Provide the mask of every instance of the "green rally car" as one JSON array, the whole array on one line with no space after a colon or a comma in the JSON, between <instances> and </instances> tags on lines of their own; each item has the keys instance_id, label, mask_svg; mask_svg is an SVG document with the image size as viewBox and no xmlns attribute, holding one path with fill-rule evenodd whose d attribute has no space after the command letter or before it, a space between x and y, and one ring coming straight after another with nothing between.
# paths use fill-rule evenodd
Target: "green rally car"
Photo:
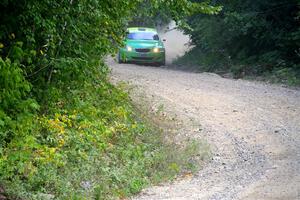
<instances>
[{"instance_id":1,"label":"green rally car","mask_svg":"<svg viewBox=\"0 0 300 200\"><path fill-rule=\"evenodd\" d=\"M146 63L151 63L161 65L165 65L165 50L163 42L160 39L156 30L152 28L133 27L127 29L127 36L125 40L125 44L124 47L119 49L118 58L119 63L129 62Z\"/></svg>"}]
</instances>

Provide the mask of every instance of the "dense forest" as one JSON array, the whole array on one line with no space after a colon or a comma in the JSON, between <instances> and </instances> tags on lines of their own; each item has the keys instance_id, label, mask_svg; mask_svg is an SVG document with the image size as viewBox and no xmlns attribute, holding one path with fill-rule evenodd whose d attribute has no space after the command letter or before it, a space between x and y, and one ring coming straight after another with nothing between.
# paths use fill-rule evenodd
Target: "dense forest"
<instances>
[{"instance_id":1,"label":"dense forest","mask_svg":"<svg viewBox=\"0 0 300 200\"><path fill-rule=\"evenodd\" d=\"M143 1L137 0L100 0L1 0L0 5L0 147L0 199L105 199L117 197L121 198L137 192L150 183L174 176L180 169L178 156L168 157L169 153L176 152L176 145L166 146L161 139L159 131L157 133L139 117L122 88L111 85L108 80L109 69L103 60L109 55L114 55L122 44L127 25L136 17ZM194 4L185 0L175 1L151 0L152 11L166 5L171 16L177 19L190 13L201 12L209 13L216 11L206 3Z\"/></svg>"},{"instance_id":2,"label":"dense forest","mask_svg":"<svg viewBox=\"0 0 300 200\"><path fill-rule=\"evenodd\" d=\"M251 0L241 1L235 0L231 1L225 0L214 0L214 5L222 6L222 11L217 15L210 15L196 14L189 17L186 21L189 26L184 29L186 33L190 35L193 44L195 48L176 62L182 65L188 64L195 66L202 71L207 71L223 73L232 72L237 79L246 76L259 76L266 77L270 80L277 81L289 84L300 84L300 5L298 0L279 0L275 1L269 0L262 1L256 0ZM192 2L203 2L198 0Z\"/></svg>"}]
</instances>

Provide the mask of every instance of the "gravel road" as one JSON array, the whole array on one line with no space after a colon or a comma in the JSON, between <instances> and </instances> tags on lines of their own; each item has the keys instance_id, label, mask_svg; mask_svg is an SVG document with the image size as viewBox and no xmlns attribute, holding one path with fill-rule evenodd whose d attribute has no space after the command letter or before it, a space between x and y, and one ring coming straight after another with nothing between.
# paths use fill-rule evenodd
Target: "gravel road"
<instances>
[{"instance_id":1,"label":"gravel road","mask_svg":"<svg viewBox=\"0 0 300 200\"><path fill-rule=\"evenodd\" d=\"M209 199L213 200L242 199L259 199L263 200L274 199L300 199L300 91L262 83L243 80L236 80L226 79L214 74L204 73L192 73L155 67L129 64L118 64L111 60L107 62L112 67L112 79L119 81L126 81L135 86L140 91L144 91L148 98L154 99L153 104L159 101L164 105L165 112L169 115L176 115L183 123L185 137L205 140L210 144L213 154L212 159L205 165L203 169L191 177L158 186L154 186L145 190L133 199Z\"/></svg>"}]
</instances>

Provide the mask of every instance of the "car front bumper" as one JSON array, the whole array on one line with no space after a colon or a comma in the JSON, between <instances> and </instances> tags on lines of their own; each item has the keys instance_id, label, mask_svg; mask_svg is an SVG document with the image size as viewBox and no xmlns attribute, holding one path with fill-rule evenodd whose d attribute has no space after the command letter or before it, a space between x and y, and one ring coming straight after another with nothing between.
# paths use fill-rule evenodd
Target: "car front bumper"
<instances>
[{"instance_id":1,"label":"car front bumper","mask_svg":"<svg viewBox=\"0 0 300 200\"><path fill-rule=\"evenodd\" d=\"M165 51L161 51L156 53L152 52L141 53L139 52L132 51L128 51L124 49L121 49L119 53L120 53L120 58L122 62L132 62L151 63L164 63L165 61Z\"/></svg>"}]
</instances>

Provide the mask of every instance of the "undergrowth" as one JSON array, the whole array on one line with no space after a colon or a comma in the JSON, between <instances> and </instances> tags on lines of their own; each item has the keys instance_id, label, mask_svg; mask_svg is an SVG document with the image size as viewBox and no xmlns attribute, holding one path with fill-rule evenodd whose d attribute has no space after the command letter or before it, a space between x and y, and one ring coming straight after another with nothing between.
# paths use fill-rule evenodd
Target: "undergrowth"
<instances>
[{"instance_id":1,"label":"undergrowth","mask_svg":"<svg viewBox=\"0 0 300 200\"><path fill-rule=\"evenodd\" d=\"M9 119L13 126L9 129L14 135L10 141L5 141L5 145L1 148L0 169L0 184L6 190L6 195L13 199L108 199L123 198L138 192L143 188L149 185L174 178L178 173L195 169L197 164L190 162L191 157L198 153L198 143L190 143L183 147L170 142L166 142L164 132L139 115L137 111L130 102L127 94L121 89L111 85L103 74L103 69L107 68L102 65L101 67L89 68L85 75L67 83L62 82L60 86L48 88L44 106L39 107L34 102L28 101L29 108L37 111L29 114L26 110L14 119L7 117L7 121L2 124L9 124Z\"/></svg>"},{"instance_id":2,"label":"undergrowth","mask_svg":"<svg viewBox=\"0 0 300 200\"><path fill-rule=\"evenodd\" d=\"M205 15L196 13L186 19L188 26L182 26L184 33L190 36L190 42L195 48L176 63L187 63L193 65L196 70L223 73L234 78L248 78L268 81L288 85L300 85L300 53L299 49L300 43L300 37L299 20L300 18L299 1L295 0L276 0L278 1L266 0L263 1L257 0L233 1L221 0L211 2L213 6L219 5L223 8L217 15Z\"/></svg>"},{"instance_id":3,"label":"undergrowth","mask_svg":"<svg viewBox=\"0 0 300 200\"><path fill-rule=\"evenodd\" d=\"M254 79L266 81L274 83L279 83L291 86L300 86L300 70L299 66L288 67L283 63L280 65L274 67L269 64L264 63L233 60L227 55L220 53L206 52L196 47L195 47L181 57L177 58L173 64L178 68L184 70L190 70L198 72L213 72L222 75L230 73L232 78L239 78Z\"/></svg>"}]
</instances>

